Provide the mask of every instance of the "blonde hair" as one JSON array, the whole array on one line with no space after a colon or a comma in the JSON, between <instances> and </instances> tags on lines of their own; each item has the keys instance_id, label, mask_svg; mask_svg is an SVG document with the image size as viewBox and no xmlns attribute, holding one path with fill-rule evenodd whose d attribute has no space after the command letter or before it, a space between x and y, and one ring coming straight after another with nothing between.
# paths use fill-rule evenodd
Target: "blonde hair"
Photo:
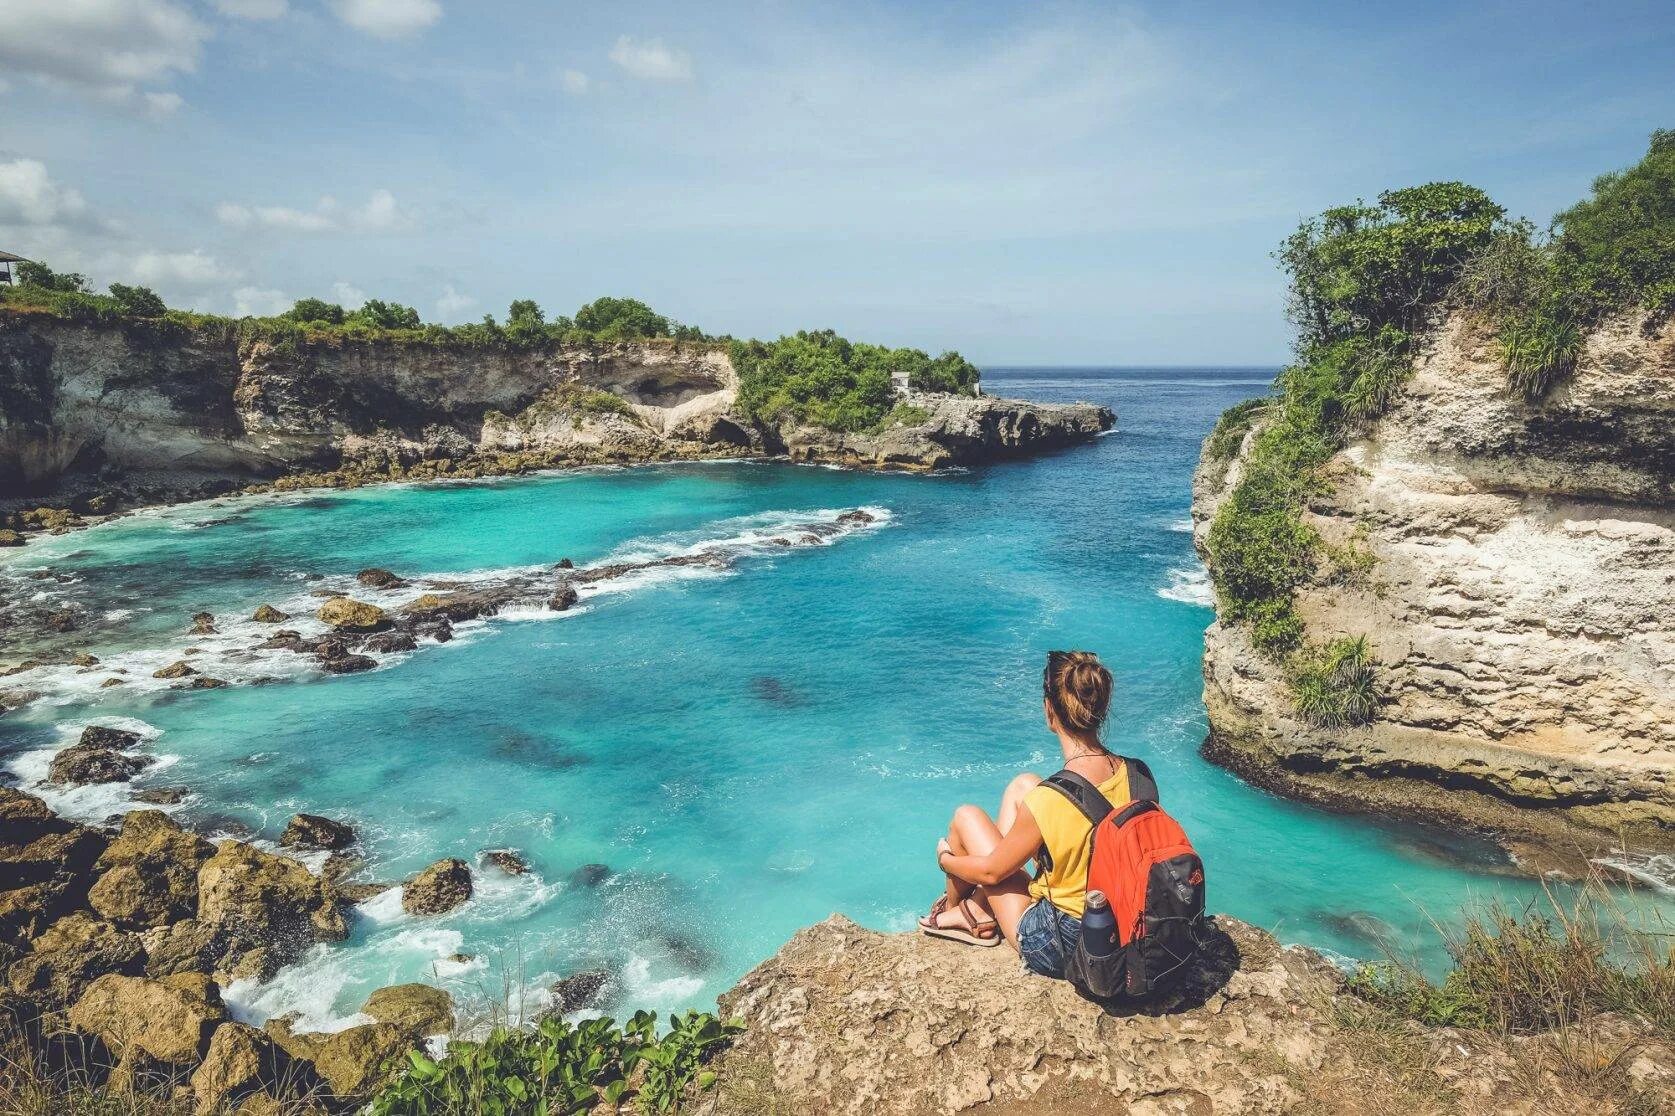
<instances>
[{"instance_id":1,"label":"blonde hair","mask_svg":"<svg viewBox=\"0 0 1675 1116\"><path fill-rule=\"evenodd\" d=\"M1044 696L1058 723L1065 729L1075 733L1098 735L1106 719L1112 688L1112 676L1094 653L1082 651L1050 651L1043 677Z\"/></svg>"}]
</instances>

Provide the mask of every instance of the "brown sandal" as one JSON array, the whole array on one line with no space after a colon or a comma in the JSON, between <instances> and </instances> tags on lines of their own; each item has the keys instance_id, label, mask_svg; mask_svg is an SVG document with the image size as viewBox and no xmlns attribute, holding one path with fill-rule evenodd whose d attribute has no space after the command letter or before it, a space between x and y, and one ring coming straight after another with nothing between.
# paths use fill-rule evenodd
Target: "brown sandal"
<instances>
[{"instance_id":1,"label":"brown sandal","mask_svg":"<svg viewBox=\"0 0 1675 1116\"><path fill-rule=\"evenodd\" d=\"M936 919L947 910L946 895L937 899L928 915L919 921L919 930L926 935L986 948L998 945L1002 941L997 922L991 918L986 919L979 917L980 908L976 908L969 898L959 902L959 909L969 923L969 927L944 927L937 925Z\"/></svg>"}]
</instances>

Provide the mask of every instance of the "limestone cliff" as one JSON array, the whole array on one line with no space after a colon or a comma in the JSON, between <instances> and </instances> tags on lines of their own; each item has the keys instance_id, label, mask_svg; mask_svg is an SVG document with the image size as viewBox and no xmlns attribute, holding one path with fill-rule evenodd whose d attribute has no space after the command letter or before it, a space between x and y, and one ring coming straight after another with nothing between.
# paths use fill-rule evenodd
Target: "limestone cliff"
<instances>
[{"instance_id":1,"label":"limestone cliff","mask_svg":"<svg viewBox=\"0 0 1675 1116\"><path fill-rule=\"evenodd\" d=\"M1271 935L1221 916L1205 959L1177 993L1145 1007L1104 1007L1080 998L1068 984L1025 973L1011 948L972 949L913 934L879 934L835 916L805 930L721 998L722 1014L743 1020L746 1032L714 1065L719 1083L697 1110L714 1116L733 1114L1127 1113L1142 1116L1272 1113L1479 1113L1611 1110L1545 1069L1552 1049L1578 1038L1561 1033L1507 1041L1450 1029L1374 1026L1344 991L1342 975L1313 950L1280 947ZM1594 1050L1625 1051L1610 1071L1621 1076L1618 1095L1665 1097L1675 1080L1675 1055L1660 1043L1636 1044L1626 1023L1606 1019L1593 1034Z\"/></svg>"},{"instance_id":2,"label":"limestone cliff","mask_svg":"<svg viewBox=\"0 0 1675 1116\"><path fill-rule=\"evenodd\" d=\"M654 339L532 349L445 347L414 341L322 337L278 344L223 329L156 331L141 323L79 324L32 312L0 311L0 499L70 495L116 484L171 493L352 469L360 480L420 462L474 458L477 473L581 461L787 453L802 459L925 467L1051 448L1110 428L1114 418L1104 407L1025 405L1002 400L928 396L915 400L931 417L919 426L857 436L760 424L733 413L739 383L723 345Z\"/></svg>"},{"instance_id":3,"label":"limestone cliff","mask_svg":"<svg viewBox=\"0 0 1675 1116\"><path fill-rule=\"evenodd\" d=\"M1365 634L1375 661L1379 707L1372 724L1344 729L1315 729L1295 714L1280 664L1257 653L1244 629L1217 621L1206 634L1205 695L1211 730L1207 753L1274 789L1328 800L1443 813L1499 828L1577 835L1559 819L1668 845L1675 826L1675 325L1647 333L1638 319L1618 318L1588 338L1576 374L1536 405L1508 393L1494 340L1479 324L1455 316L1432 337L1388 413L1348 443L1327 468L1328 483L1304 514L1332 555L1296 599L1311 640ZM1194 521L1201 553L1219 500L1236 484L1244 450L1229 463L1206 456L1195 479Z\"/></svg>"}]
</instances>

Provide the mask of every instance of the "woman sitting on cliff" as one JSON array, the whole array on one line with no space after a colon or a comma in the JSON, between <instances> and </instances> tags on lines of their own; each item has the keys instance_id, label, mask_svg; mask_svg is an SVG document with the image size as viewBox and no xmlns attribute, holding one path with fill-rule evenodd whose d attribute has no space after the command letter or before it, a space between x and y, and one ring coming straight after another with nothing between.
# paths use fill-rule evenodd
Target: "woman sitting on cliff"
<instances>
[{"instance_id":1,"label":"woman sitting on cliff","mask_svg":"<svg viewBox=\"0 0 1675 1116\"><path fill-rule=\"evenodd\" d=\"M947 877L946 890L919 925L923 933L975 945L996 946L1003 936L1018 950L1027 968L1046 977L1064 977L1064 963L1080 936L1088 867L1090 824L1069 799L1045 786L1034 773L1022 773L1007 786L995 819L975 805L961 805L954 813L947 836L938 842L937 861ZM1123 761L1105 748L1100 739L1112 688L1112 676L1091 652L1050 652L1044 674L1044 709L1047 727L1059 738L1065 767L1089 780L1117 809L1129 801L1128 771ZM1033 880L1022 869L1032 857L1039 863Z\"/></svg>"}]
</instances>

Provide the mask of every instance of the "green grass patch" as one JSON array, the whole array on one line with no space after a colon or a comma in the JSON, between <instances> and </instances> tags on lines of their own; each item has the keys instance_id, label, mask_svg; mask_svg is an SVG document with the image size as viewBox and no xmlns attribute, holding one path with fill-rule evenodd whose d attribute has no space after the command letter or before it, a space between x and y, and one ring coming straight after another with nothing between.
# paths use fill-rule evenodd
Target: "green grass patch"
<instances>
[{"instance_id":1,"label":"green grass patch","mask_svg":"<svg viewBox=\"0 0 1675 1116\"><path fill-rule=\"evenodd\" d=\"M1295 710L1312 726L1327 728L1339 728L1365 724L1373 719L1378 706L1373 667L1364 636L1339 638L1319 647L1303 647L1293 653L1286 664Z\"/></svg>"}]
</instances>

